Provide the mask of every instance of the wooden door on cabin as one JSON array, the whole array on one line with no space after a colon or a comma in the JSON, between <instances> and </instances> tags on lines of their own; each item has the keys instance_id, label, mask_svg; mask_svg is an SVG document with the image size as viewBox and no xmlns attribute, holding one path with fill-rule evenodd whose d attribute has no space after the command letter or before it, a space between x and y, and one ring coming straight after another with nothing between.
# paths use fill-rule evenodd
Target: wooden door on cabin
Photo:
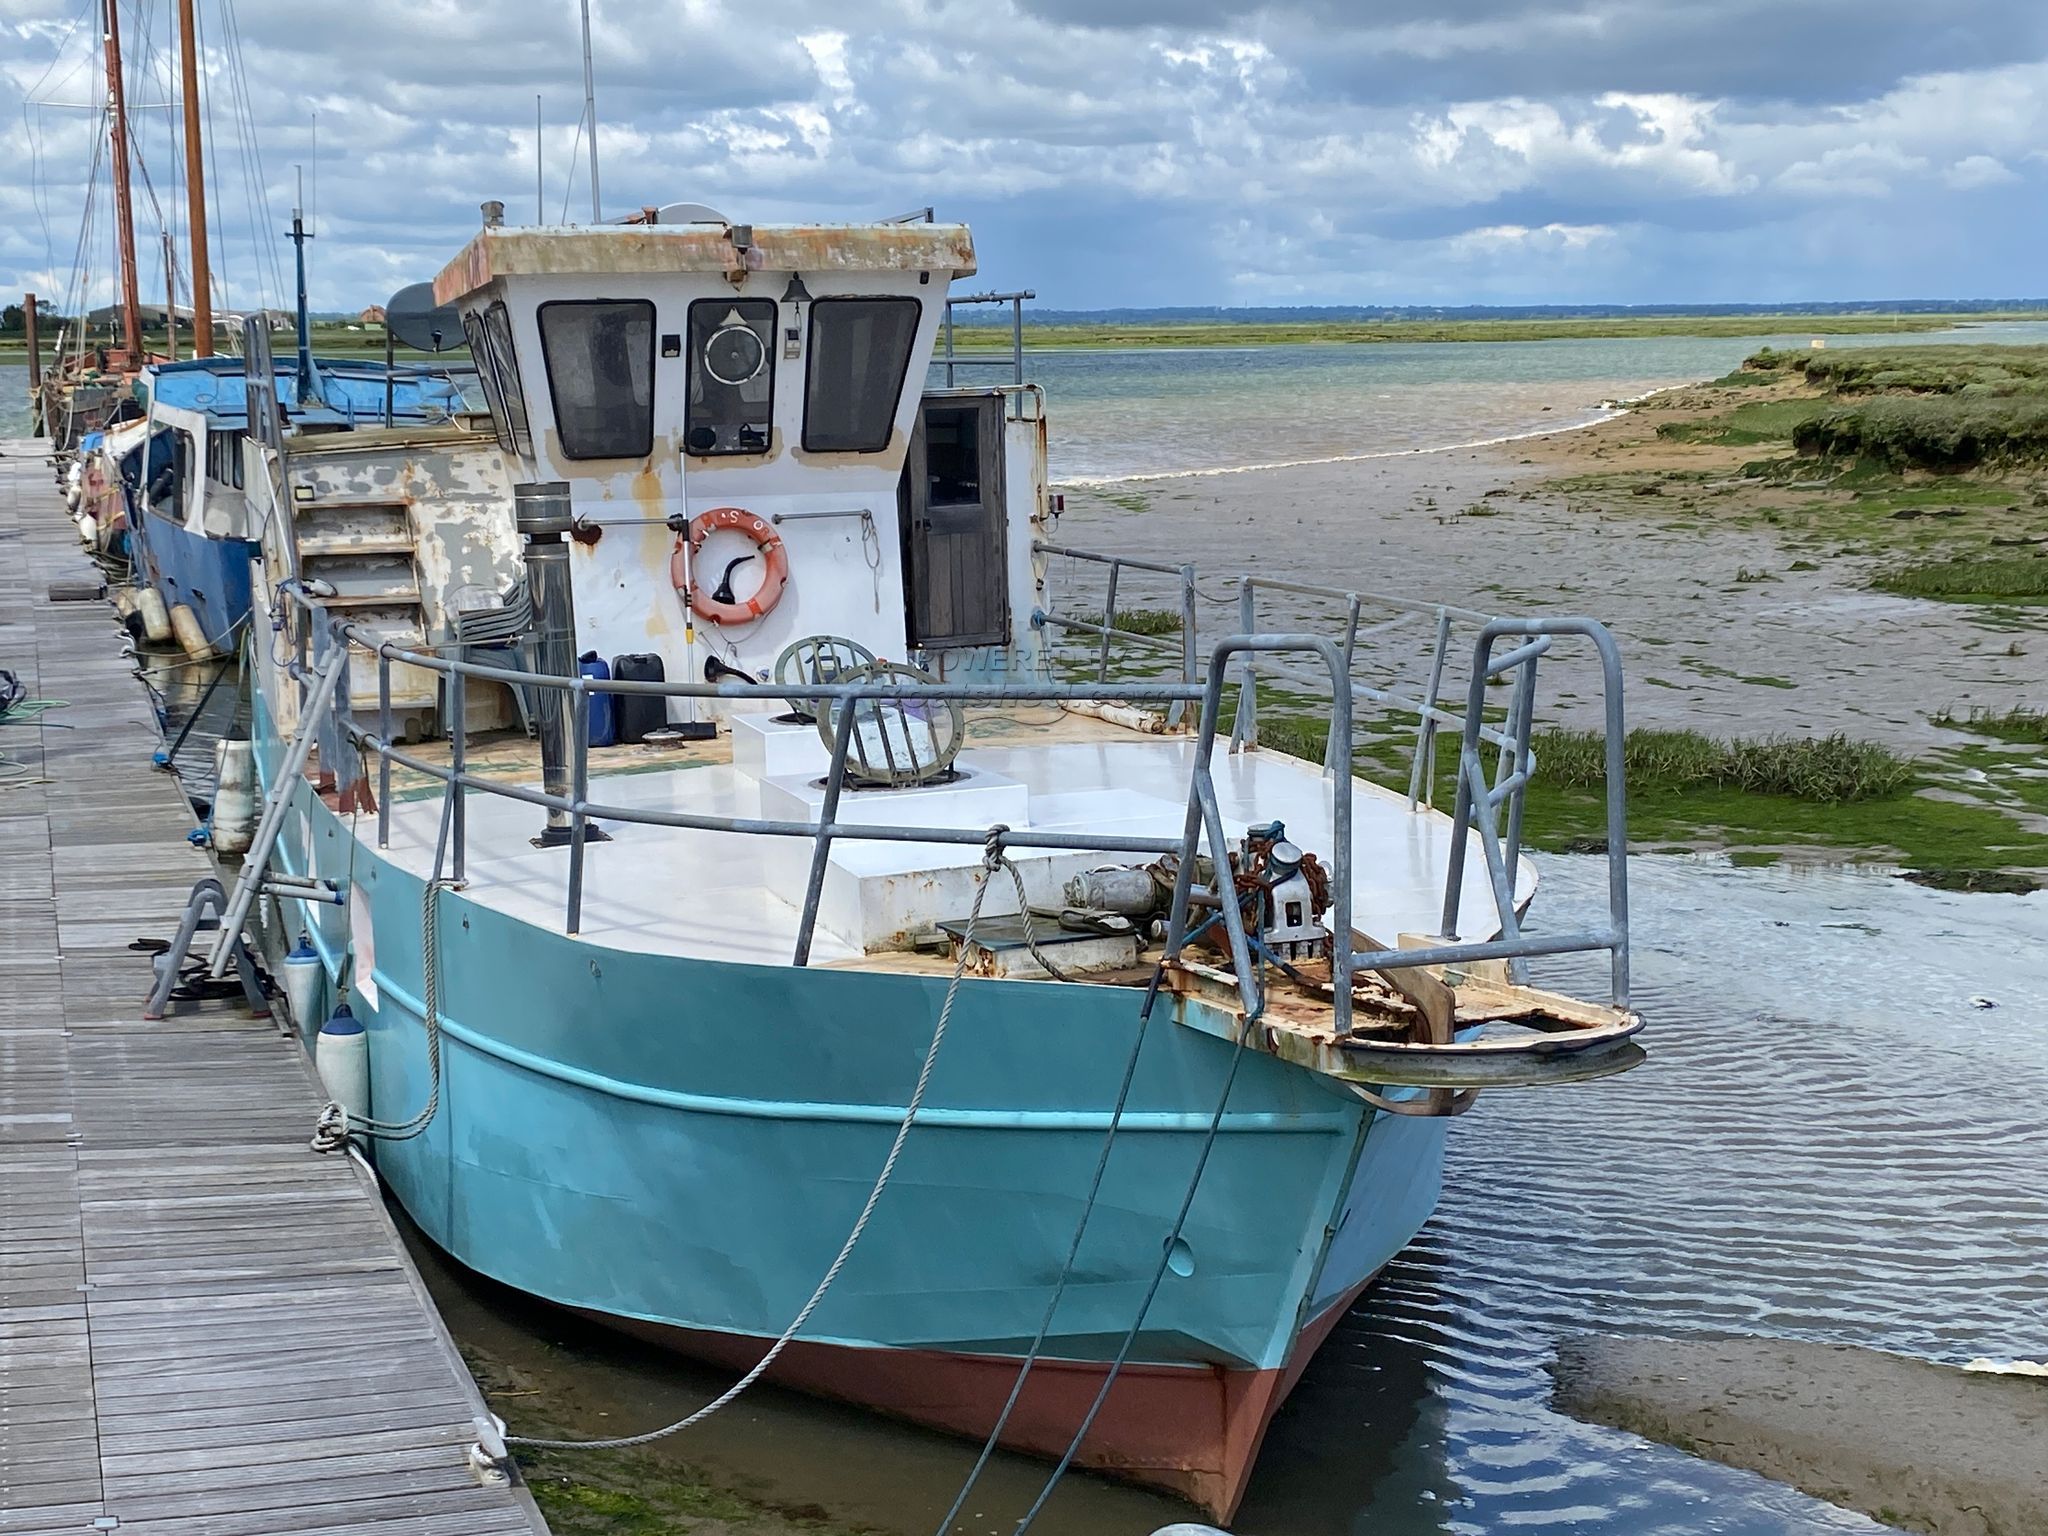
<instances>
[{"instance_id":1,"label":"wooden door on cabin","mask_svg":"<svg viewBox=\"0 0 2048 1536\"><path fill-rule=\"evenodd\" d=\"M930 649L1006 644L1010 637L1003 443L1003 399L998 393L980 397L940 396L923 400L899 489L906 575L907 631L911 646Z\"/></svg>"}]
</instances>

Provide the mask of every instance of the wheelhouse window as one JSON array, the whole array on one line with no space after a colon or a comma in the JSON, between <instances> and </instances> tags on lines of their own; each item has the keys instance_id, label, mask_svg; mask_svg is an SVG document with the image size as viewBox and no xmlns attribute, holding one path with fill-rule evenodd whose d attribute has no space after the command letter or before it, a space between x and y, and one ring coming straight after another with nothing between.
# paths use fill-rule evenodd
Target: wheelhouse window
<instances>
[{"instance_id":1,"label":"wheelhouse window","mask_svg":"<svg viewBox=\"0 0 2048 1536\"><path fill-rule=\"evenodd\" d=\"M812 305L808 346L803 445L809 451L876 452L888 447L920 319L920 302L914 298L821 298Z\"/></svg>"},{"instance_id":2,"label":"wheelhouse window","mask_svg":"<svg viewBox=\"0 0 2048 1536\"><path fill-rule=\"evenodd\" d=\"M685 447L690 454L700 456L763 453L771 446L774 378L773 341L778 312L773 301L712 299L693 302L689 310L689 387L685 425Z\"/></svg>"},{"instance_id":3,"label":"wheelhouse window","mask_svg":"<svg viewBox=\"0 0 2048 1536\"><path fill-rule=\"evenodd\" d=\"M544 302L538 312L542 348L557 433L564 455L574 460L643 457L651 452L653 436L654 304L643 299Z\"/></svg>"},{"instance_id":4,"label":"wheelhouse window","mask_svg":"<svg viewBox=\"0 0 2048 1536\"><path fill-rule=\"evenodd\" d=\"M491 304L482 315L468 314L464 317L465 330L501 448L506 452L531 458L530 426L512 344L508 313L502 301Z\"/></svg>"}]
</instances>

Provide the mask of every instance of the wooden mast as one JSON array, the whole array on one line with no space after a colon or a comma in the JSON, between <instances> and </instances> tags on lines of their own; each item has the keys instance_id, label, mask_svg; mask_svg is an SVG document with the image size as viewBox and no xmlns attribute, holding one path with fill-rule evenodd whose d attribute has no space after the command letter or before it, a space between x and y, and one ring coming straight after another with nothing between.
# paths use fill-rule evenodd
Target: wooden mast
<instances>
[{"instance_id":1,"label":"wooden mast","mask_svg":"<svg viewBox=\"0 0 2048 1536\"><path fill-rule=\"evenodd\" d=\"M115 211L120 270L123 337L128 369L139 369L143 361L137 267L131 200L129 152L119 37L118 0L104 0L104 48L110 111L110 152L112 157L116 207Z\"/></svg>"},{"instance_id":2,"label":"wooden mast","mask_svg":"<svg viewBox=\"0 0 2048 1536\"><path fill-rule=\"evenodd\" d=\"M169 360L175 362L177 358L177 327L175 313L175 292L176 270L174 239L170 231L164 230L162 236L166 293L166 353Z\"/></svg>"},{"instance_id":3,"label":"wooden mast","mask_svg":"<svg viewBox=\"0 0 2048 1536\"><path fill-rule=\"evenodd\" d=\"M46 436L44 421L45 412L39 331L38 299L35 293L25 293L23 303L28 359L28 380L32 436Z\"/></svg>"},{"instance_id":4,"label":"wooden mast","mask_svg":"<svg viewBox=\"0 0 2048 1536\"><path fill-rule=\"evenodd\" d=\"M205 358L214 355L214 331L211 307L209 255L201 137L194 0L178 0L189 239L189 263L194 303L193 327L196 357Z\"/></svg>"}]
</instances>

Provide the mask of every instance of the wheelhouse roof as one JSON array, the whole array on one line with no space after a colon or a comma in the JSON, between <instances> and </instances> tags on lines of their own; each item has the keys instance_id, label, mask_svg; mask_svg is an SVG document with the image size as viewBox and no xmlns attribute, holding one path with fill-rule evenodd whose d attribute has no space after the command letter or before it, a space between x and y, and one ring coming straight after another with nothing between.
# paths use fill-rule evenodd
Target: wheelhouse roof
<instances>
[{"instance_id":1,"label":"wheelhouse roof","mask_svg":"<svg viewBox=\"0 0 2048 1536\"><path fill-rule=\"evenodd\" d=\"M434 280L435 302L448 305L506 276L639 274L705 272L937 271L965 277L977 270L971 233L964 224L727 225L709 224L535 228L490 227L480 231Z\"/></svg>"},{"instance_id":2,"label":"wheelhouse roof","mask_svg":"<svg viewBox=\"0 0 2048 1536\"><path fill-rule=\"evenodd\" d=\"M241 357L220 356L154 364L139 377L136 393L144 401L203 414L214 430L242 430L247 420L246 365ZM304 406L296 400L297 363L294 357L282 356L273 361L278 394L289 419L296 425L351 425L383 418L387 373L381 360L316 358L324 403ZM447 364L394 363L389 372L392 410L397 419L441 421L468 408L459 388L447 376Z\"/></svg>"}]
</instances>

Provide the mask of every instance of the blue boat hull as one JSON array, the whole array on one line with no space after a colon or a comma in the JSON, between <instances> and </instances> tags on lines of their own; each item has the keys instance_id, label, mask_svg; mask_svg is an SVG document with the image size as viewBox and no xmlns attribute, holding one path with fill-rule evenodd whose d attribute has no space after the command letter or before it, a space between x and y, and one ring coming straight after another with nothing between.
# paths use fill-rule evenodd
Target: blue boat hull
<instances>
[{"instance_id":1,"label":"blue boat hull","mask_svg":"<svg viewBox=\"0 0 2048 1536\"><path fill-rule=\"evenodd\" d=\"M438 988L444 1054L439 1110L421 1136L376 1145L378 1169L420 1228L463 1264L510 1285L735 1365L754 1359L799 1311L843 1241L887 1153L944 1000L946 977L727 963L615 950L535 927L452 890L440 894ZM858 1249L776 1372L778 1379L968 1434L986 1433L1045 1314L1085 1202L1138 1025L1141 993L1131 988L967 979L918 1122ZM1235 1506L1268 1419L1328 1324L1431 1214L1440 1187L1444 1121L1380 1115L1330 1080L1254 1051L1243 1057L1190 1214L1130 1358L1079 1461L1171 1489L1222 1515ZM1175 1023L1165 997L1145 1033L1131 1097L1040 1365L1005 1440L1051 1454L1062 1452L1143 1303L1232 1066L1233 1045ZM302 784L278 860L290 871L352 881L371 928L352 937L377 999L351 998L368 1029L374 1114L385 1121L413 1116L432 1091L422 1009L421 880L376 853L370 823L352 849L351 827ZM319 908L314 939L334 976L352 939L346 914Z\"/></svg>"},{"instance_id":2,"label":"blue boat hull","mask_svg":"<svg viewBox=\"0 0 2048 1536\"><path fill-rule=\"evenodd\" d=\"M258 556L258 545L246 539L204 537L149 509L131 513L131 556L168 605L186 604L192 609L205 636L225 651L232 648L232 638L249 617L252 601L252 563Z\"/></svg>"}]
</instances>

